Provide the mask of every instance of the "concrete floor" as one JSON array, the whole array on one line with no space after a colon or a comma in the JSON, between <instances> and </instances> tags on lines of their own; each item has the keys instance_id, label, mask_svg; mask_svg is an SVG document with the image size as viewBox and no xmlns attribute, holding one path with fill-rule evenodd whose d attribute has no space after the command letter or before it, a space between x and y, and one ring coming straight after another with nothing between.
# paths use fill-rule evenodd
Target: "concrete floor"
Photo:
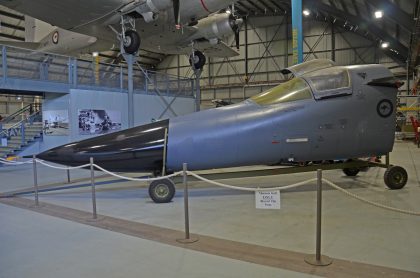
<instances>
[{"instance_id":1,"label":"concrete floor","mask_svg":"<svg viewBox=\"0 0 420 278\"><path fill-rule=\"evenodd\" d=\"M0 240L2 244L0 251L0 277L222 277L315 277L304 271L291 271L185 249L81 224L0 203ZM282 210L255 210L254 194L213 187L200 182L191 182L190 201L191 233L261 246L304 253L313 253L315 244L315 193L313 185L282 193ZM333 258L416 272L420 274L420 217L395 213L371 206L350 198L335 190L325 190L323 208L323 253ZM173 202L166 204L154 204L149 198L145 187L135 182L116 182L97 185L97 203L99 214L181 231L184 227L183 196L180 187ZM390 191L383 184L383 169L371 169L355 178L346 177L338 170L323 172L325 177L356 194L373 201L403 209L420 211L420 149L410 142L396 142L390 163L405 167L409 175L409 182L403 190ZM89 212L92 208L89 187L40 194L40 201L48 203ZM0 192L7 192L32 186L32 165L0 167ZM281 186L315 177L315 173L300 174L270 177L224 180L226 184L249 186ZM41 185L65 181L67 173L39 166L39 177ZM88 177L90 173L82 169L71 173L73 179ZM100 181L114 181L114 178L101 178ZM341 277L339 273L325 276ZM89 181L81 181L74 184L83 184ZM24 197L33 199L32 194Z\"/></svg>"}]
</instances>

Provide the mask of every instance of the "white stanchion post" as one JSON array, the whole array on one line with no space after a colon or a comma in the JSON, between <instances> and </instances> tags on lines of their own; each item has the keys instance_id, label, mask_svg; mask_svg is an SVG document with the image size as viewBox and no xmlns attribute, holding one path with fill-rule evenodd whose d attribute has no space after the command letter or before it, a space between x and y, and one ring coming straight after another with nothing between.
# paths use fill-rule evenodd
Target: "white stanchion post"
<instances>
[{"instance_id":1,"label":"white stanchion post","mask_svg":"<svg viewBox=\"0 0 420 278\"><path fill-rule=\"evenodd\" d=\"M95 181L94 170L94 161L92 156L90 159L91 183L92 195L93 217L93 219L97 219L96 199Z\"/></svg>"},{"instance_id":2,"label":"white stanchion post","mask_svg":"<svg viewBox=\"0 0 420 278\"><path fill-rule=\"evenodd\" d=\"M187 163L183 163L183 176L184 196L184 207L185 227L185 238L183 239L177 239L178 242L183 243L193 243L198 241L198 238L191 238L190 234L189 219L189 205L188 188L188 184Z\"/></svg>"},{"instance_id":3,"label":"white stanchion post","mask_svg":"<svg viewBox=\"0 0 420 278\"><path fill-rule=\"evenodd\" d=\"M35 201L35 205L38 206L39 206L38 186L37 168L36 157L37 156L33 155L33 173L34 183Z\"/></svg>"},{"instance_id":4,"label":"white stanchion post","mask_svg":"<svg viewBox=\"0 0 420 278\"><path fill-rule=\"evenodd\" d=\"M332 263L332 259L326 256L322 256L321 253L321 229L322 207L322 170L318 168L317 173L317 212L316 235L316 254L305 257L305 262L312 265L317 266L326 266L331 264Z\"/></svg>"}]
</instances>

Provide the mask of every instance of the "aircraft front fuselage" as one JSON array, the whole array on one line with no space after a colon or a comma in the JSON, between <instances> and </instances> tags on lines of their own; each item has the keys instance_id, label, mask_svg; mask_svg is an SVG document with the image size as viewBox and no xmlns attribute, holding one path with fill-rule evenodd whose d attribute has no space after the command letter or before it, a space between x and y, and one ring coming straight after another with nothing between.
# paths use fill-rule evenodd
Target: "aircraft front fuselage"
<instances>
[{"instance_id":1,"label":"aircraft front fuselage","mask_svg":"<svg viewBox=\"0 0 420 278\"><path fill-rule=\"evenodd\" d=\"M368 81L392 77L387 68L377 65L353 67L338 67L336 72L345 71L347 81L351 86L327 92L316 92L315 77L310 75L297 77L271 90L237 104L198 112L62 146L43 153L38 156L42 159L73 166L87 163L90 157L94 157L96 163L110 170L123 171L160 171L165 160L166 169L176 171L181 169L183 163L188 163L188 167L192 170L253 165L269 165L285 162L298 162L343 159L383 155L391 151L393 146L395 127L395 113L397 89L392 87L367 85ZM328 85L335 81L327 76Z\"/></svg>"}]
</instances>

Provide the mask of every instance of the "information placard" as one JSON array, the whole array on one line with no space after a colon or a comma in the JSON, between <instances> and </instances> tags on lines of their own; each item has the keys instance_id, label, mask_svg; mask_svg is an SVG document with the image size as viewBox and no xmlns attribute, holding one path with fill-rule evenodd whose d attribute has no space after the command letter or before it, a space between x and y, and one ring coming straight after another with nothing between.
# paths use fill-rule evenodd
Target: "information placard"
<instances>
[{"instance_id":1,"label":"information placard","mask_svg":"<svg viewBox=\"0 0 420 278\"><path fill-rule=\"evenodd\" d=\"M279 209L281 208L280 197L280 190L275 190L277 191L256 191L255 194L256 208L259 209Z\"/></svg>"}]
</instances>

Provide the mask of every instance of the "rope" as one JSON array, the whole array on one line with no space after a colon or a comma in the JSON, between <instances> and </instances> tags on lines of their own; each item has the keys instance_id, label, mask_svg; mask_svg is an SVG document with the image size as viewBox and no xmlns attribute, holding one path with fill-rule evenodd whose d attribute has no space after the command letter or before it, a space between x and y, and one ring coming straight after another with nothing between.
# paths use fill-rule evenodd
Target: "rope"
<instances>
[{"instance_id":1,"label":"rope","mask_svg":"<svg viewBox=\"0 0 420 278\"><path fill-rule=\"evenodd\" d=\"M265 188L253 188L241 187L223 184L218 182L212 181L202 177L192 172L188 171L187 172L188 174L198 179L206 182L212 184L222 187L237 190L253 192L262 191L267 191L284 190L298 187L309 183L317 180L316 178L293 184L281 187Z\"/></svg>"},{"instance_id":2,"label":"rope","mask_svg":"<svg viewBox=\"0 0 420 278\"><path fill-rule=\"evenodd\" d=\"M264 188L251 188L228 185L210 180L200 176L191 171L187 171L186 173L202 181L218 186L225 188L231 189L251 192L264 191L269 191L284 190L299 187L312 182L317 181L317 179L315 178L289 185L280 187ZM344 189L330 181L326 179L322 179L326 184L350 197L371 205L376 207L395 212L411 215L420 216L420 212L417 212L409 210L405 210L388 206L368 200ZM154 181L158 180L167 179L183 174L182 171L174 173L170 175L160 177L152 178L134 178L120 175L109 171L99 166L100 165L93 164L94 167L108 174L118 178L133 181ZM74 167L64 167L54 166L45 162L42 160L36 159L36 161L45 166L56 169L63 170L78 169L88 167L92 164L85 164L80 166ZM11 161L5 160L7 159L0 158L0 163L7 165L19 165L32 163L31 160L23 162Z\"/></svg>"},{"instance_id":3,"label":"rope","mask_svg":"<svg viewBox=\"0 0 420 278\"><path fill-rule=\"evenodd\" d=\"M17 165L30 164L33 162L30 160L24 162L20 162L11 160L7 160L2 158L0 158L0 163L7 165Z\"/></svg>"},{"instance_id":4,"label":"rope","mask_svg":"<svg viewBox=\"0 0 420 278\"><path fill-rule=\"evenodd\" d=\"M149 181L153 181L166 179L174 177L179 175L183 173L181 172L177 172L167 176L158 177L154 178L135 178L119 175L115 173L109 171L95 164L93 164L95 168L96 168L108 174L118 178L133 181L145 181L145 182ZM89 163L88 165L90 165Z\"/></svg>"},{"instance_id":5,"label":"rope","mask_svg":"<svg viewBox=\"0 0 420 278\"><path fill-rule=\"evenodd\" d=\"M228 185L206 179L192 172L187 171L188 174L202 181L218 186L231 189L238 190L255 192L260 191L267 191L284 190L298 187L312 182L317 181L317 178L311 179L301 182L281 187L265 188L250 188ZM380 208L404 214L420 216L420 212L410 211L412 210L405 210L388 206L368 200L346 190L342 188L330 181L326 179L322 179L324 182L333 188L353 198L371 205Z\"/></svg>"},{"instance_id":6,"label":"rope","mask_svg":"<svg viewBox=\"0 0 420 278\"><path fill-rule=\"evenodd\" d=\"M64 170L79 169L87 167L91 166L89 165L91 164L86 164L74 167L69 167L65 166L67 167L54 166L45 162L42 160L36 159L36 161L45 166L55 169Z\"/></svg>"},{"instance_id":7,"label":"rope","mask_svg":"<svg viewBox=\"0 0 420 278\"><path fill-rule=\"evenodd\" d=\"M348 191L342 188L328 180L324 179L323 180L324 182L335 189L353 198L371 205L380 208L400 213L411 215L420 216L420 212L417 212L409 210L405 210L388 206L378 203L368 200Z\"/></svg>"}]
</instances>

